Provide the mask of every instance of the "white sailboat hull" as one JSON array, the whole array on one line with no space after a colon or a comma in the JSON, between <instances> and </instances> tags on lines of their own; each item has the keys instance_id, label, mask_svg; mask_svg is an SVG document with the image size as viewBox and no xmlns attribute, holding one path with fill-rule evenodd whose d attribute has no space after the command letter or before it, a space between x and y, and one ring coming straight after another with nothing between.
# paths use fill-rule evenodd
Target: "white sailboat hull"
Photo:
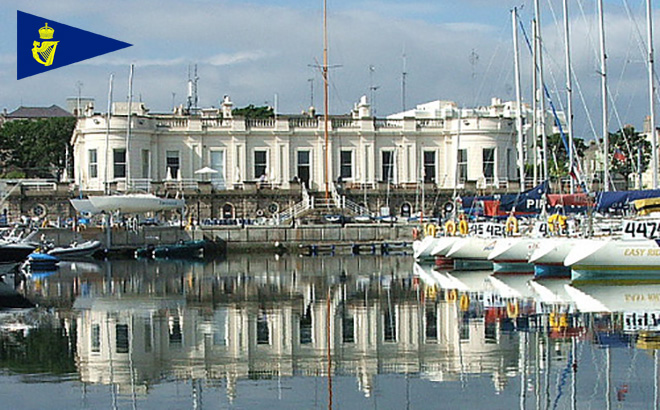
<instances>
[{"instance_id":1,"label":"white sailboat hull","mask_svg":"<svg viewBox=\"0 0 660 410\"><path fill-rule=\"evenodd\" d=\"M93 207L101 211L109 212L134 213L156 212L160 211L182 209L185 205L185 201L181 199L161 198L151 194L128 194L124 195L114 195L90 196L89 200Z\"/></svg>"},{"instance_id":2,"label":"white sailboat hull","mask_svg":"<svg viewBox=\"0 0 660 410\"><path fill-rule=\"evenodd\" d=\"M632 279L636 280L655 277L660 277L660 246L653 240L644 239L640 240L591 239L580 241L578 245L573 247L565 259L564 264L571 267L573 280L586 280L600 278L617 279L621 280Z\"/></svg>"}]
</instances>

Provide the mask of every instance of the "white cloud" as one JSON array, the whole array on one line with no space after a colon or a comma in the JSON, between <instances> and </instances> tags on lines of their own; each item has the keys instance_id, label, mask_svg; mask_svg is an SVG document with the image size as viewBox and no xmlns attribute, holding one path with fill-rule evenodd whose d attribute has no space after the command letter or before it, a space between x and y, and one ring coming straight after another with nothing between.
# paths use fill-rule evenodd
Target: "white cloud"
<instances>
[{"instance_id":1,"label":"white cloud","mask_svg":"<svg viewBox=\"0 0 660 410\"><path fill-rule=\"evenodd\" d=\"M321 107L321 83L318 71L308 66L322 61L321 5L269 2L188 1L160 0L90 2L79 0L62 0L56 3L41 1L10 3L20 9L132 43L133 47L20 81L15 81L15 38L15 16L0 16L6 32L0 43L0 78L3 88L0 104L12 107L28 100L47 105L54 103L62 104L65 97L76 94L75 83L80 80L85 84L83 92L100 102L106 99L108 74L114 70L118 84L125 84L129 63L137 64L135 87L149 106L158 111L170 110L175 92L175 103L185 97L188 65L199 64L200 99L203 104L217 104L222 95L231 94L237 105L272 101L277 92L280 112L297 113L310 104L310 78L315 79L314 103ZM363 94L368 95L371 82L378 88L375 94L378 115L385 115L400 109L404 51L406 56L407 107L435 99L449 99L464 104L487 104L491 97L513 98L513 88L510 7L524 2L521 19L528 28L533 8L530 0L494 2L490 0L401 2L390 0L355 0L329 5L330 64L342 66L331 70L331 112L346 113ZM622 11L608 7L608 54L610 58L612 90L618 90L617 101L635 109L621 108L631 116L624 121L642 124L645 91L639 79L640 56L635 54L638 48L631 33L635 28ZM575 9L572 41L574 66L588 105L597 123L598 110L597 39L595 20L590 14L585 20ZM544 18L546 78L553 95L562 97L563 76L563 32L548 12ZM524 98L530 101L530 56L522 49ZM478 62L470 57L473 50L479 55Z\"/></svg>"}]
</instances>

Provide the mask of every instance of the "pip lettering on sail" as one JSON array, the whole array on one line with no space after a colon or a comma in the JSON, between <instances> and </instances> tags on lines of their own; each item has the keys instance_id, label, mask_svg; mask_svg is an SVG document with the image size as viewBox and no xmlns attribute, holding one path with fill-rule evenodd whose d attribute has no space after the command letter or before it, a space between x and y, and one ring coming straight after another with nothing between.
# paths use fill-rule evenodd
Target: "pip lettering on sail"
<instances>
[{"instance_id":1,"label":"pip lettering on sail","mask_svg":"<svg viewBox=\"0 0 660 410\"><path fill-rule=\"evenodd\" d=\"M17 80L69 65L131 46L131 44L64 24L53 20L23 12L17 10Z\"/></svg>"}]
</instances>

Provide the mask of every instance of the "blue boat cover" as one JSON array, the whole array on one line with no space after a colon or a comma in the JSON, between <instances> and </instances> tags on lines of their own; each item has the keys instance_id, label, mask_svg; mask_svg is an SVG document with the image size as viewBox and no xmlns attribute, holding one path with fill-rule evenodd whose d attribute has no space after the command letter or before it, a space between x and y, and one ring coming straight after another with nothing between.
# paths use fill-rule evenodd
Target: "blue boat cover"
<instances>
[{"instance_id":1,"label":"blue boat cover","mask_svg":"<svg viewBox=\"0 0 660 410\"><path fill-rule=\"evenodd\" d=\"M549 181L544 181L539 185L524 192L513 194L503 194L484 196L475 196L462 198L463 209L469 214L473 214L472 210L476 209L479 205L479 201L499 201L499 211L505 214L515 209L515 215L537 214L541 211L543 202L542 197L549 192Z\"/></svg>"},{"instance_id":2,"label":"blue boat cover","mask_svg":"<svg viewBox=\"0 0 660 410\"><path fill-rule=\"evenodd\" d=\"M632 206L633 200L660 197L660 189L655 190L622 191L614 192L601 192L597 194L596 207L598 212L613 212L625 210Z\"/></svg>"}]
</instances>

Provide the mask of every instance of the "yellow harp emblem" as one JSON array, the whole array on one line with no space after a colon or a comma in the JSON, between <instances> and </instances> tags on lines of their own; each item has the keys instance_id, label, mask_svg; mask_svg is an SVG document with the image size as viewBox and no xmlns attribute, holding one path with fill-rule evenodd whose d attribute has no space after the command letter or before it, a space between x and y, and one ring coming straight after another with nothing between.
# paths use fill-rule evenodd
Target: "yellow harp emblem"
<instances>
[{"instance_id":1,"label":"yellow harp emblem","mask_svg":"<svg viewBox=\"0 0 660 410\"><path fill-rule=\"evenodd\" d=\"M50 66L53 62L55 51L59 41L44 41L42 42L34 41L32 50L33 58L39 63L45 66ZM40 39L45 40L49 40L53 38L54 30L50 26L49 28L46 22L45 26L38 30L39 31Z\"/></svg>"}]
</instances>

